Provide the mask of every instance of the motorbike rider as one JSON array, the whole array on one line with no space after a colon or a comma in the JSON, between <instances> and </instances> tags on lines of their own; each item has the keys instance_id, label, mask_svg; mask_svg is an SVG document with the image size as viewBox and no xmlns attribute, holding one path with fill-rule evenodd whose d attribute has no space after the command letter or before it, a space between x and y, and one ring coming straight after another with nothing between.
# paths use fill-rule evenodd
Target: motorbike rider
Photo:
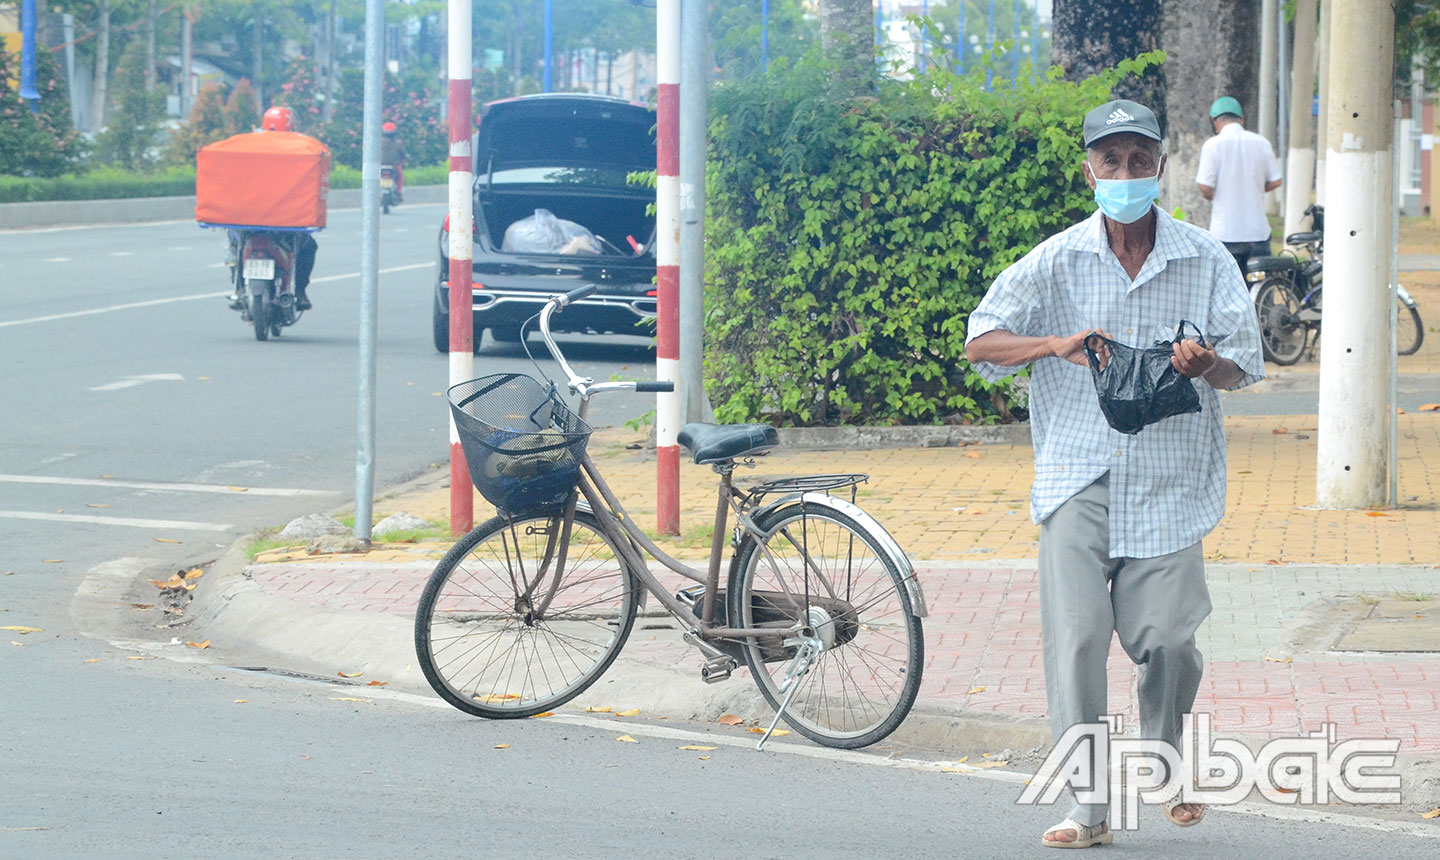
<instances>
[{"instance_id":1,"label":"motorbike rider","mask_svg":"<svg viewBox=\"0 0 1440 860\"><path fill-rule=\"evenodd\" d=\"M394 122L388 121L382 124L381 164L392 168L394 177L394 193L396 202L403 202L403 166L406 156L404 142L396 136L397 127Z\"/></svg>"},{"instance_id":2,"label":"motorbike rider","mask_svg":"<svg viewBox=\"0 0 1440 860\"><path fill-rule=\"evenodd\" d=\"M318 247L311 233L302 233L295 255L295 309L301 311L312 309L312 304L305 293L310 280ZM295 120L292 110L284 106L272 106L262 116L261 132L294 132ZM239 231L229 230L229 239L231 244L227 261L234 266L239 256L238 244ZM231 309L241 309L244 303L238 291L230 296Z\"/></svg>"}]
</instances>

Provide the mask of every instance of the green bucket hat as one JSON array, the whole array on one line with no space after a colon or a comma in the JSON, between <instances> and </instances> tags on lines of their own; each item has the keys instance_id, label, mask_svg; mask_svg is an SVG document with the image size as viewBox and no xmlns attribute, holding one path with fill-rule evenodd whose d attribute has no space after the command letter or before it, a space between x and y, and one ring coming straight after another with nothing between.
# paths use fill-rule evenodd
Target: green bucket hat
<instances>
[{"instance_id":1,"label":"green bucket hat","mask_svg":"<svg viewBox=\"0 0 1440 860\"><path fill-rule=\"evenodd\" d=\"M1243 117L1243 111L1241 106L1237 99L1229 96L1225 96L1214 100L1209 113L1211 120L1225 114L1232 114L1238 117Z\"/></svg>"}]
</instances>

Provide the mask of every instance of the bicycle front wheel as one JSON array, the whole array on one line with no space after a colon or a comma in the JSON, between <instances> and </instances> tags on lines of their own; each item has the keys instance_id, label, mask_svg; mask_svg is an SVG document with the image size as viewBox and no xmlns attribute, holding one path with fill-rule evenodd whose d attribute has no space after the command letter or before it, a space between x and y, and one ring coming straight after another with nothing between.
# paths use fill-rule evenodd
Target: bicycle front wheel
<instances>
[{"instance_id":1,"label":"bicycle front wheel","mask_svg":"<svg viewBox=\"0 0 1440 860\"><path fill-rule=\"evenodd\" d=\"M798 685L783 716L788 724L807 737L825 746L853 749L867 746L889 735L909 713L919 690L923 659L923 634L900 570L875 535L841 511L811 503L797 503L775 510L756 524L770 536L760 541L748 535L739 549L729 582L729 617L734 627L793 627L801 618L824 645L806 672L792 681ZM781 689L797 650L778 635L747 640L743 650L752 675L772 708L779 708L787 693Z\"/></svg>"},{"instance_id":2,"label":"bicycle front wheel","mask_svg":"<svg viewBox=\"0 0 1440 860\"><path fill-rule=\"evenodd\" d=\"M1263 352L1265 358L1279 365L1292 365L1301 357L1307 344L1309 331L1308 327L1298 316L1301 309L1301 303L1291 282L1283 278L1270 278L1263 283L1256 297L1256 304Z\"/></svg>"},{"instance_id":3,"label":"bicycle front wheel","mask_svg":"<svg viewBox=\"0 0 1440 860\"><path fill-rule=\"evenodd\" d=\"M420 666L431 686L443 699L464 712L488 718L522 718L556 708L584 691L611 665L629 635L637 610L639 583L591 513L577 511L566 541L562 540L563 517L543 515L490 519L464 536L437 565L421 596L415 622L415 643Z\"/></svg>"}]
</instances>

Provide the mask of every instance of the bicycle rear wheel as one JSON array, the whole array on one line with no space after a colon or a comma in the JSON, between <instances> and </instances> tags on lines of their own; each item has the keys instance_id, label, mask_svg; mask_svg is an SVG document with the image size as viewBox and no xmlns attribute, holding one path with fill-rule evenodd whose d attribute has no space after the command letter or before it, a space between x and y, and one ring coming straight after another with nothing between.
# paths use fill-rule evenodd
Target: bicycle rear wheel
<instances>
[{"instance_id":1,"label":"bicycle rear wheel","mask_svg":"<svg viewBox=\"0 0 1440 860\"><path fill-rule=\"evenodd\" d=\"M883 550L880 539L843 512L819 505L794 503L766 515L757 525L771 536L761 541L747 535L738 551L729 582L729 617L735 627L773 626L787 628L803 617L825 645L806 673L797 678L798 687L784 715L787 724L821 745L851 749L867 746L889 735L909 713L919 690L923 662L923 634L899 568ZM748 666L766 700L777 710L786 695L780 689L797 649L778 636L747 640L743 648Z\"/></svg>"},{"instance_id":2,"label":"bicycle rear wheel","mask_svg":"<svg viewBox=\"0 0 1440 860\"><path fill-rule=\"evenodd\" d=\"M1261 335L1262 350L1265 358L1279 365L1292 365L1301 357L1308 342L1309 328L1298 316L1301 309L1301 303L1291 282L1283 278L1270 278L1263 283L1256 297L1256 305Z\"/></svg>"},{"instance_id":3,"label":"bicycle rear wheel","mask_svg":"<svg viewBox=\"0 0 1440 860\"><path fill-rule=\"evenodd\" d=\"M550 515L493 518L470 531L440 561L424 588L415 619L415 643L420 666L429 683L441 697L461 711L488 718L521 718L555 708L584 691L611 665L629 635L637 610L639 584L592 514L578 511L569 534L563 568L558 564L563 518Z\"/></svg>"},{"instance_id":4,"label":"bicycle rear wheel","mask_svg":"<svg viewBox=\"0 0 1440 860\"><path fill-rule=\"evenodd\" d=\"M1418 351L1423 341L1424 328L1417 308L1409 306L1397 297L1396 302L1397 323L1396 336L1397 351L1398 355L1411 355Z\"/></svg>"}]
</instances>

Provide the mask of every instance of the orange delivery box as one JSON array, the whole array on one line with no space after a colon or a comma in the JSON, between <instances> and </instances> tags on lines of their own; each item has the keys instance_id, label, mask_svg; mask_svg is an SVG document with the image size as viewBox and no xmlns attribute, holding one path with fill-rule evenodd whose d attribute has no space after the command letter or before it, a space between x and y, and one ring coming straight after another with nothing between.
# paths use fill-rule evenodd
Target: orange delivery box
<instances>
[{"instance_id":1,"label":"orange delivery box","mask_svg":"<svg viewBox=\"0 0 1440 860\"><path fill-rule=\"evenodd\" d=\"M326 223L331 158L327 146L310 136L293 132L272 131L240 134L202 147L197 156L195 220L204 224L265 227L322 228Z\"/></svg>"}]
</instances>

